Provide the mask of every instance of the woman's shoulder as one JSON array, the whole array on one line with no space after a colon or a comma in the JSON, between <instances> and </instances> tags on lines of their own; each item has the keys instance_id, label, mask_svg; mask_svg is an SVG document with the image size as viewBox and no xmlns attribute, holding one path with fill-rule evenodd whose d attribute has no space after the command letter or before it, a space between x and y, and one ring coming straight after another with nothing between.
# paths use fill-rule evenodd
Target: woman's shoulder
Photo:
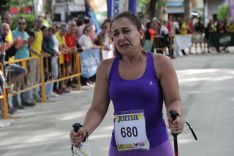
<instances>
[{"instance_id":1,"label":"woman's shoulder","mask_svg":"<svg viewBox=\"0 0 234 156\"><path fill-rule=\"evenodd\" d=\"M153 54L153 58L155 63L157 62L157 64L163 64L169 62L170 62L170 58L167 56L163 54L161 54L155 53L157 54Z\"/></svg>"},{"instance_id":2,"label":"woman's shoulder","mask_svg":"<svg viewBox=\"0 0 234 156\"><path fill-rule=\"evenodd\" d=\"M106 59L101 62L100 64L100 68L110 69L114 61L115 57L107 59Z\"/></svg>"},{"instance_id":3,"label":"woman's shoulder","mask_svg":"<svg viewBox=\"0 0 234 156\"><path fill-rule=\"evenodd\" d=\"M170 71L168 70L174 68L171 60L169 57L163 54L153 54L153 57L155 68L157 72L157 74L159 74L165 71Z\"/></svg>"},{"instance_id":4,"label":"woman's shoulder","mask_svg":"<svg viewBox=\"0 0 234 156\"><path fill-rule=\"evenodd\" d=\"M104 74L108 77L113 63L115 58L115 57L107 59L106 59L101 62L98 68L98 70L102 72L102 73L106 73Z\"/></svg>"}]
</instances>

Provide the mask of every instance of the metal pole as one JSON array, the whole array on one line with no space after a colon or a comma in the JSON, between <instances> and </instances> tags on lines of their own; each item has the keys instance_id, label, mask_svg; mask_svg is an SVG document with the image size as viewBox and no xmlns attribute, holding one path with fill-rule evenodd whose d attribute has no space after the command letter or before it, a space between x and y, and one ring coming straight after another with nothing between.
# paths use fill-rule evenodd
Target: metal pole
<instances>
[{"instance_id":1,"label":"metal pole","mask_svg":"<svg viewBox=\"0 0 234 156\"><path fill-rule=\"evenodd\" d=\"M177 134L174 134L172 133L174 141L174 146L175 156L178 156L178 145ZM176 119L178 115L177 111L173 110L172 110L168 113L170 113L172 120L172 121L176 120Z\"/></svg>"}]
</instances>

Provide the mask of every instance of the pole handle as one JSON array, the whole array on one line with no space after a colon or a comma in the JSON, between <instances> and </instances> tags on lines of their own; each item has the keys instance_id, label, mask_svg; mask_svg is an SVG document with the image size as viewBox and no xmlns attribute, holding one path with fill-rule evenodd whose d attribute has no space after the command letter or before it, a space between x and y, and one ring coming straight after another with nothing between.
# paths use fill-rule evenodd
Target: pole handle
<instances>
[{"instance_id":1,"label":"pole handle","mask_svg":"<svg viewBox=\"0 0 234 156\"><path fill-rule=\"evenodd\" d=\"M74 123L72 126L74 130L74 132L78 132L78 130L82 127L84 127L79 123Z\"/></svg>"},{"instance_id":2,"label":"pole handle","mask_svg":"<svg viewBox=\"0 0 234 156\"><path fill-rule=\"evenodd\" d=\"M179 116L178 112L175 110L170 110L169 112L172 119L172 121L176 120L177 116Z\"/></svg>"},{"instance_id":3,"label":"pole handle","mask_svg":"<svg viewBox=\"0 0 234 156\"><path fill-rule=\"evenodd\" d=\"M170 110L169 112L172 119L172 121L176 120L177 116L179 116L178 112L175 110ZM177 134L172 134L173 136L177 136Z\"/></svg>"}]
</instances>

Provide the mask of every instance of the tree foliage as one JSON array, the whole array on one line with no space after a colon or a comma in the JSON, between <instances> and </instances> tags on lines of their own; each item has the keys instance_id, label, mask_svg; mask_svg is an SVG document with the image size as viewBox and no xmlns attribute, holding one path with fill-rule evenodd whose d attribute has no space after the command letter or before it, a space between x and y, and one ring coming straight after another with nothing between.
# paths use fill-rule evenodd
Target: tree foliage
<instances>
[{"instance_id":1,"label":"tree foliage","mask_svg":"<svg viewBox=\"0 0 234 156\"><path fill-rule=\"evenodd\" d=\"M140 0L139 3L140 3L140 7L143 7L151 1L152 0Z\"/></svg>"},{"instance_id":2,"label":"tree foliage","mask_svg":"<svg viewBox=\"0 0 234 156\"><path fill-rule=\"evenodd\" d=\"M9 10L10 3L9 0L1 0L0 3L0 14L1 14L6 11Z\"/></svg>"},{"instance_id":3,"label":"tree foliage","mask_svg":"<svg viewBox=\"0 0 234 156\"><path fill-rule=\"evenodd\" d=\"M227 20L228 18L228 13L229 9L227 5L225 4L224 4L220 6L218 10L217 16L218 20Z\"/></svg>"},{"instance_id":4,"label":"tree foliage","mask_svg":"<svg viewBox=\"0 0 234 156\"><path fill-rule=\"evenodd\" d=\"M52 0L46 0L45 5L45 10L46 14L52 14Z\"/></svg>"},{"instance_id":5,"label":"tree foliage","mask_svg":"<svg viewBox=\"0 0 234 156\"><path fill-rule=\"evenodd\" d=\"M13 22L11 28L12 30L16 28L17 24L17 19L22 16L25 18L26 22L26 27L27 31L28 31L32 30L34 26L35 18L36 18L35 15L31 14L18 14L14 16L13 17Z\"/></svg>"}]
</instances>

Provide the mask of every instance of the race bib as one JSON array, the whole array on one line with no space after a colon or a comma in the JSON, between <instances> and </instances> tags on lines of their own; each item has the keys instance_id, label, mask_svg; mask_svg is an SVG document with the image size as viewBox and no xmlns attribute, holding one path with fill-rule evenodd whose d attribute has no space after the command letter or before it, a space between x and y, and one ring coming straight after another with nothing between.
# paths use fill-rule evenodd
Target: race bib
<instances>
[{"instance_id":1,"label":"race bib","mask_svg":"<svg viewBox=\"0 0 234 156\"><path fill-rule=\"evenodd\" d=\"M121 151L131 150L138 149L142 149L149 150L149 142L146 133L146 129L144 113L142 112L136 112L132 113L128 112L124 112L117 115L115 115L114 126L115 137L118 150Z\"/></svg>"}]
</instances>

